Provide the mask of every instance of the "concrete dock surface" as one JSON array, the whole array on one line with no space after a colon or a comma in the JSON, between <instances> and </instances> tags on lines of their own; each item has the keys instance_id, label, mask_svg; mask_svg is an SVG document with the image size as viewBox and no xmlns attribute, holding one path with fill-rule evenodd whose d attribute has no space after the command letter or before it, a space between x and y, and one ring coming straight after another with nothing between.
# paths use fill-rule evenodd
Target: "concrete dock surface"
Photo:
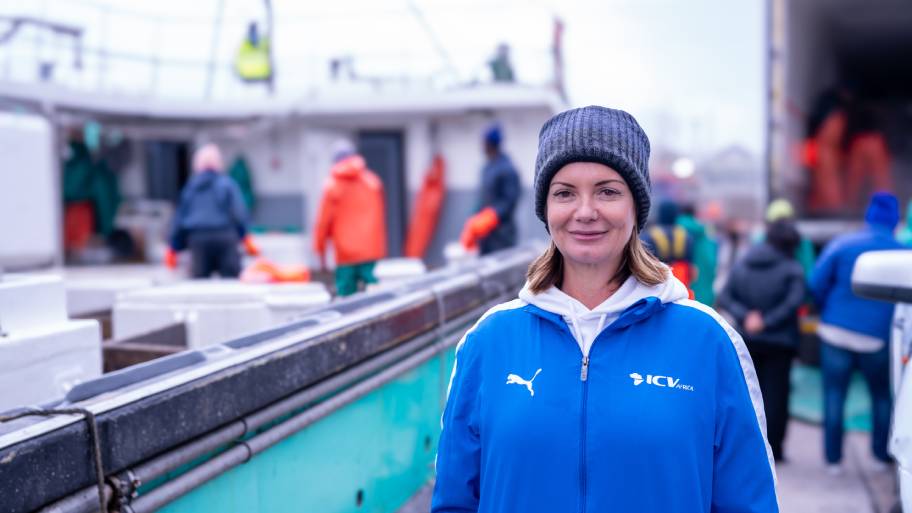
<instances>
[{"instance_id":1,"label":"concrete dock surface","mask_svg":"<svg viewBox=\"0 0 912 513\"><path fill-rule=\"evenodd\" d=\"M823 434L820 426L792 420L789 425L784 451L786 462L777 465L781 513L890 513L898 499L894 467L884 467L877 464L871 453L869 436L865 433L853 432L847 433L843 448L842 474L836 475L828 474L823 455Z\"/></svg>"}]
</instances>

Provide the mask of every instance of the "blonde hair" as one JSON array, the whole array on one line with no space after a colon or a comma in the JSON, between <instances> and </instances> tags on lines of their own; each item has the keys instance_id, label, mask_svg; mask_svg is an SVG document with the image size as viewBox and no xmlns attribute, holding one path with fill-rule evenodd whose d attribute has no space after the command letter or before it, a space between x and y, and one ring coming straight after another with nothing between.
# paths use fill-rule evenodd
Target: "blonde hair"
<instances>
[{"instance_id":1,"label":"blonde hair","mask_svg":"<svg viewBox=\"0 0 912 513\"><path fill-rule=\"evenodd\" d=\"M619 285L631 275L644 284L652 286L665 282L669 275L668 268L647 250L639 238L639 231L635 226L631 233L631 237L625 247L621 264L617 272L610 281L615 282ZM560 286L563 275L563 257L552 239L548 248L530 264L527 272L528 288L535 294L541 293L552 286Z\"/></svg>"}]
</instances>

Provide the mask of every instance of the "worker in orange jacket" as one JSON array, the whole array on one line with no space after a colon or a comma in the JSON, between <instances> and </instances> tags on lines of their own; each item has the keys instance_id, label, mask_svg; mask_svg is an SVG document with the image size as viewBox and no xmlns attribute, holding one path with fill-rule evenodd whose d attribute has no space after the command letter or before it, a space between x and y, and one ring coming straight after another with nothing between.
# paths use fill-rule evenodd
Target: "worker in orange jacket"
<instances>
[{"instance_id":1,"label":"worker in orange jacket","mask_svg":"<svg viewBox=\"0 0 912 513\"><path fill-rule=\"evenodd\" d=\"M462 246L470 250L480 247L480 254L484 255L489 253L516 245L518 236L513 214L520 195L520 185L518 173L508 156L504 154L501 148L502 138L501 128L496 124L489 127L484 134L484 150L487 160L482 171L480 204L476 214L469 218L465 224L461 236Z\"/></svg>"},{"instance_id":2,"label":"worker in orange jacket","mask_svg":"<svg viewBox=\"0 0 912 513\"><path fill-rule=\"evenodd\" d=\"M852 111L848 128L847 147L845 163L846 179L845 178L846 204L854 211L860 211L874 192L881 191L894 191L894 186L891 171L891 158L888 144L875 111L866 106L859 106Z\"/></svg>"},{"instance_id":3,"label":"worker in orange jacket","mask_svg":"<svg viewBox=\"0 0 912 513\"><path fill-rule=\"evenodd\" d=\"M321 267L326 268L325 255L328 241L332 240L336 262L335 275L337 294L343 296L355 293L361 283L373 283L377 281L373 273L376 261L385 257L387 252L384 195L382 181L368 168L362 156L358 155L350 141L339 141L334 152L334 164L324 188L314 233L314 249L320 259Z\"/></svg>"}]
</instances>

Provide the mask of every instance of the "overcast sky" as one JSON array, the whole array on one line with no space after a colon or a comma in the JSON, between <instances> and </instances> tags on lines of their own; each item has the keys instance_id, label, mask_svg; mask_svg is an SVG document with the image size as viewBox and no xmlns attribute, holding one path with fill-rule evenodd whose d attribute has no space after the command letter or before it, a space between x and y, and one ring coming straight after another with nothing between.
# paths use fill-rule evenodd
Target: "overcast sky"
<instances>
[{"instance_id":1,"label":"overcast sky","mask_svg":"<svg viewBox=\"0 0 912 513\"><path fill-rule=\"evenodd\" d=\"M486 76L485 63L499 42L509 42L520 81L543 84L550 77L553 18L560 17L565 24L564 51L566 82L571 105L599 104L629 109L656 140L681 152L701 154L736 143L759 155L763 147L765 10L764 0L559 0L351 0L313 1L273 0L275 16L275 50L280 93L295 97L309 84L325 83L328 78L327 58L353 55L358 73L383 77L435 75L438 80L466 81ZM0 78L34 75L34 54L57 62L56 76L82 88L192 98L202 98L207 87L207 65L215 50L217 72L211 89L219 99L251 95L251 91L232 77L229 63L249 20L263 18L262 0L34 0L27 2L0 2L0 14L27 14L83 27L84 67L80 72L70 66L72 50L65 39L34 32L24 34L15 47L0 50ZM105 64L96 58L99 47L112 55Z\"/></svg>"}]
</instances>

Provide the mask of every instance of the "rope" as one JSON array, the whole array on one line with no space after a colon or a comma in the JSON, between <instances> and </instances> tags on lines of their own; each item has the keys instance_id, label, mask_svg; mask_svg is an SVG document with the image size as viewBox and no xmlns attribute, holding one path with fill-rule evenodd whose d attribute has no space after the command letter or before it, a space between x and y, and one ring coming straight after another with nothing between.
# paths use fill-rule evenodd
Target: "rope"
<instances>
[{"instance_id":1,"label":"rope","mask_svg":"<svg viewBox=\"0 0 912 513\"><path fill-rule=\"evenodd\" d=\"M94 413L86 409L80 408L67 408L63 409L52 409L48 410L34 409L25 411L11 415L0 415L0 423L7 422L30 416L42 416L49 417L57 415L82 415L87 423L93 451L94 455L94 461L98 490L99 512L103 513L107 511L105 500L105 479L102 464L100 443L100 439L98 435L96 419Z\"/></svg>"}]
</instances>

